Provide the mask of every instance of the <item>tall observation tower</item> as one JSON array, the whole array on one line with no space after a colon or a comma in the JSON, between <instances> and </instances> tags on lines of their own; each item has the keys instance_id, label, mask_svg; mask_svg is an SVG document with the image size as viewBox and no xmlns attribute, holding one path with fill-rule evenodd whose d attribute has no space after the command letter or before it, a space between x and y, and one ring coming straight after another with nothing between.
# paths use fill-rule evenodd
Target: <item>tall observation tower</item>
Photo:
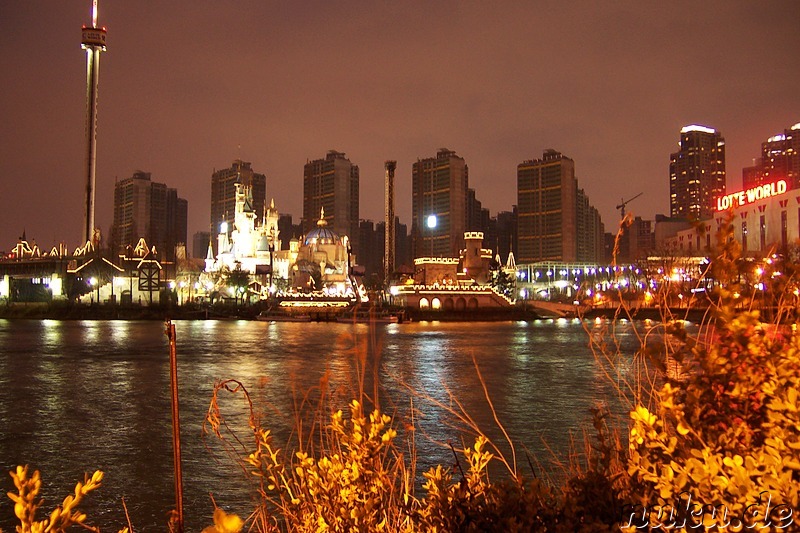
<instances>
[{"instance_id":1,"label":"tall observation tower","mask_svg":"<svg viewBox=\"0 0 800 533\"><path fill-rule=\"evenodd\" d=\"M87 142L86 165L85 213L83 235L84 243L93 239L95 224L95 198L97 103L98 94L100 53L106 50L106 38L107 32L104 27L98 27L98 0L92 0L92 23L90 27L83 25L81 47L86 50L87 64L87 94L86 137Z\"/></svg>"}]
</instances>

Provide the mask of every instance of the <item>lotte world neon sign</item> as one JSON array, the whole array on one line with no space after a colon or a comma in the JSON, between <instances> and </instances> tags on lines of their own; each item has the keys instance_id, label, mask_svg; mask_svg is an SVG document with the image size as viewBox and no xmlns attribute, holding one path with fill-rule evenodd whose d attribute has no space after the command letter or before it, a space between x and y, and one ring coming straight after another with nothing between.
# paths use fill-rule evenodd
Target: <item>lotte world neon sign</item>
<instances>
[{"instance_id":1,"label":"lotte world neon sign","mask_svg":"<svg viewBox=\"0 0 800 533\"><path fill-rule=\"evenodd\" d=\"M722 196L717 198L716 207L717 211L725 211L729 209L740 207L764 199L781 195L787 192L788 188L786 180L781 180L776 182L755 187L742 191Z\"/></svg>"}]
</instances>

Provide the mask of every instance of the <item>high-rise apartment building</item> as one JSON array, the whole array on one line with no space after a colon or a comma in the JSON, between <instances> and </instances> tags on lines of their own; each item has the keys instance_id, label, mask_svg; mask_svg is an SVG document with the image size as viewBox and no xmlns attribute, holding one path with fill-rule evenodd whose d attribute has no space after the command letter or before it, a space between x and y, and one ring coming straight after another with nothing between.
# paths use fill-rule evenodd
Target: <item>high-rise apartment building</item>
<instances>
[{"instance_id":1,"label":"high-rise apartment building","mask_svg":"<svg viewBox=\"0 0 800 533\"><path fill-rule=\"evenodd\" d=\"M293 239L299 239L303 234L302 224L297 224L293 223L293 218L291 214L283 213L279 215L278 226L280 245L280 250L288 250L290 247L290 241Z\"/></svg>"},{"instance_id":2,"label":"high-rise apartment building","mask_svg":"<svg viewBox=\"0 0 800 533\"><path fill-rule=\"evenodd\" d=\"M513 205L511 211L505 211L499 212L495 218L495 235L494 240L485 240L486 245L500 255L502 261L507 261L509 253L513 251L516 257L518 256L517 233L517 222L518 214L516 205Z\"/></svg>"},{"instance_id":3,"label":"high-rise apartment building","mask_svg":"<svg viewBox=\"0 0 800 533\"><path fill-rule=\"evenodd\" d=\"M338 233L349 237L353 251L358 257L359 249L359 167L351 163L344 153L330 150L325 158L307 162L304 167L303 190L303 217L302 221L304 234L315 228L322 209L329 228Z\"/></svg>"},{"instance_id":4,"label":"high-rise apartment building","mask_svg":"<svg viewBox=\"0 0 800 533\"><path fill-rule=\"evenodd\" d=\"M724 139L718 131L704 126L690 125L681 129L680 150L670 155L670 216L683 219L700 220L711 218L715 210L715 202L717 197L725 194L726 188L725 146Z\"/></svg>"},{"instance_id":5,"label":"high-rise apartment building","mask_svg":"<svg viewBox=\"0 0 800 533\"><path fill-rule=\"evenodd\" d=\"M429 256L438 257L457 257L463 245L464 233L467 229L468 169L465 160L452 151L442 147L435 157L417 160L412 167L412 251L414 258Z\"/></svg>"},{"instance_id":6,"label":"high-rise apartment building","mask_svg":"<svg viewBox=\"0 0 800 533\"><path fill-rule=\"evenodd\" d=\"M151 181L151 173L137 171L131 177L115 183L114 200L114 214L112 232L113 246L120 252L128 246L135 246L139 239L143 237L150 247L155 246L162 259L175 260L175 248L178 243L186 243L187 231L188 201L179 197L176 189L168 187L164 184Z\"/></svg>"},{"instance_id":7,"label":"high-rise apartment building","mask_svg":"<svg viewBox=\"0 0 800 533\"><path fill-rule=\"evenodd\" d=\"M578 188L573 160L552 149L547 149L541 159L529 160L519 164L517 170L517 249L514 254L518 263L530 263L540 261L579 262L601 262L604 256L603 226L598 211L591 205L583 190Z\"/></svg>"},{"instance_id":8,"label":"high-rise apartment building","mask_svg":"<svg viewBox=\"0 0 800 533\"><path fill-rule=\"evenodd\" d=\"M800 122L782 132L767 139L762 145L761 157L754 166L744 168L742 176L744 190L760 185L785 180L789 189L800 188Z\"/></svg>"},{"instance_id":9,"label":"high-rise apartment building","mask_svg":"<svg viewBox=\"0 0 800 533\"><path fill-rule=\"evenodd\" d=\"M222 222L227 222L228 232L232 231L236 202L236 184L239 183L250 188L252 199L252 207L256 215L257 220L261 220L266 210L266 176L255 172L251 167L251 163L236 159L229 168L213 171L211 179L211 232L214 237L219 233ZM213 239L215 247L217 239Z\"/></svg>"},{"instance_id":10,"label":"high-rise apartment building","mask_svg":"<svg viewBox=\"0 0 800 533\"><path fill-rule=\"evenodd\" d=\"M360 240L361 252L357 259L360 266L364 267L365 273L365 279L373 280L377 279L382 280L386 279L383 262L385 253L385 231L386 225L385 221L375 222L363 219L360 223ZM388 275L393 276L397 269L409 268L412 263L410 255L410 247L406 225L399 222L399 218L395 216L395 225L394 254L397 268Z\"/></svg>"},{"instance_id":11,"label":"high-rise apartment building","mask_svg":"<svg viewBox=\"0 0 800 533\"><path fill-rule=\"evenodd\" d=\"M199 231L194 233L192 243L192 249L191 256L192 258L205 259L207 255L209 244L211 241L211 235L209 231Z\"/></svg>"}]
</instances>

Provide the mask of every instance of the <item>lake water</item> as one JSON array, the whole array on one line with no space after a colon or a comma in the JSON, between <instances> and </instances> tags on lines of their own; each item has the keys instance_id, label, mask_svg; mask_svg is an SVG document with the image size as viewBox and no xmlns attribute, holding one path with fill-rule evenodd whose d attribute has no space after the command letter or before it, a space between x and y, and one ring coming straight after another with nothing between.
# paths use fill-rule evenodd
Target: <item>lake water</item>
<instances>
[{"instance_id":1,"label":"lake water","mask_svg":"<svg viewBox=\"0 0 800 533\"><path fill-rule=\"evenodd\" d=\"M453 464L452 452L441 443L461 443L463 434L443 405L452 405L451 394L495 442L503 440L487 404L475 365L479 368L499 419L517 445L520 468L528 472L527 460L519 456L524 445L543 465L549 462L549 448L562 455L569 449L570 431L577 432L590 422L589 408L604 401L617 413L625 411L588 347L588 331L604 325L563 319L526 322L446 323L427 322L370 326L333 323L272 323L248 321L176 321L186 529L194 532L211 523L213 508L209 492L221 507L245 517L252 509L247 481L215 437L203 438L201 429L216 381L238 379L250 392L263 425L272 429L279 444L288 438L294 410L327 373L330 388L342 405L358 391L358 370L363 364L376 369L381 405L399 420L407 420L411 404L420 411L415 432L421 470L435 463ZM88 473L100 468L106 473L102 488L89 496L84 507L92 522L108 532L125 524L123 497L136 531L165 531L167 512L174 506L168 342L161 321L76 321L0 320L0 471L4 471L0 489L0 530L14 531L13 504L3 495L14 488L7 472L22 463L42 471L45 499L41 519ZM227 395L220 401L234 428L247 438L246 418L242 402ZM620 324L616 333L624 352L633 353L637 342L631 324Z\"/></svg>"}]
</instances>

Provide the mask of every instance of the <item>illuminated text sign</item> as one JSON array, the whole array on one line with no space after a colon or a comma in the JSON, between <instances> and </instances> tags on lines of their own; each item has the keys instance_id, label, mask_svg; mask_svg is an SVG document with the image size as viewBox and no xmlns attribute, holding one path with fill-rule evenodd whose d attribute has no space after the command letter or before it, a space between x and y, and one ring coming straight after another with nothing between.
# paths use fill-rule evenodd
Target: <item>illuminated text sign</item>
<instances>
[{"instance_id":1,"label":"illuminated text sign","mask_svg":"<svg viewBox=\"0 0 800 533\"><path fill-rule=\"evenodd\" d=\"M722 211L743 206L760 200L784 194L787 190L787 184L785 180L781 180L776 182L755 187L735 193L725 195L717 199L716 207L718 211Z\"/></svg>"}]
</instances>

